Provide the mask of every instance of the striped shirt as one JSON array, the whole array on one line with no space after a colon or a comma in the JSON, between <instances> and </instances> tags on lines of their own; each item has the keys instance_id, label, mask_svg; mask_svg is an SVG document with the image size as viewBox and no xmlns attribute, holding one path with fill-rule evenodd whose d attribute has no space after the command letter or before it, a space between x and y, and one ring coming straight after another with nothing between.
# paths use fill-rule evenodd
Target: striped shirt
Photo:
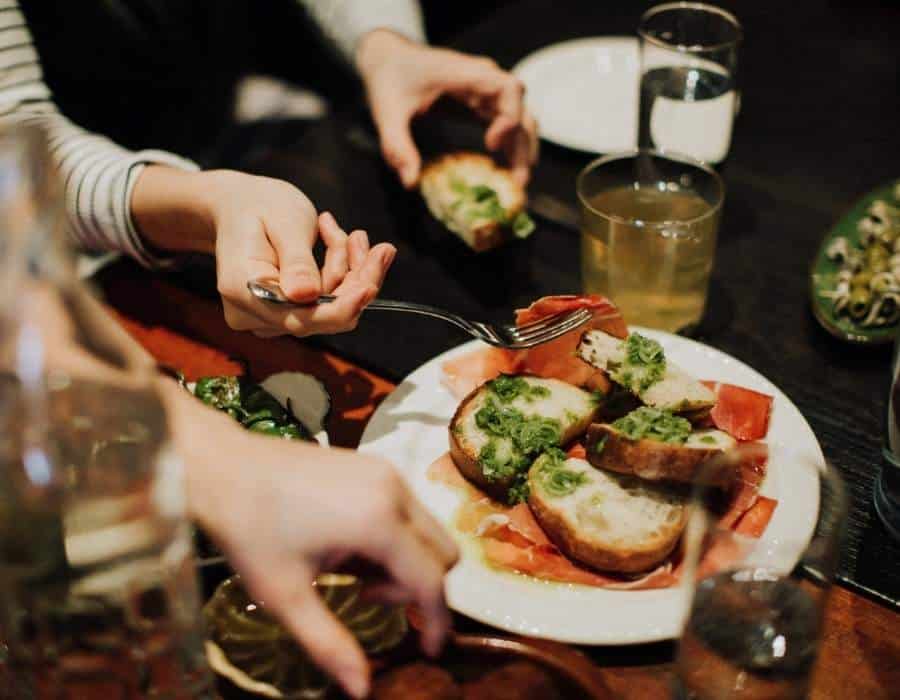
<instances>
[{"instance_id":1,"label":"striped shirt","mask_svg":"<svg viewBox=\"0 0 900 700\"><path fill-rule=\"evenodd\" d=\"M125 252L149 268L165 264L165 260L153 255L142 242L130 213L131 195L139 174L146 164L161 164L186 170L198 170L196 163L174 154L158 150L129 151L107 138L81 129L58 110L44 81L39 57L17 0L0 0L0 125L14 121L38 123L46 129L52 155L64 184L66 218L69 231L78 245L89 250ZM420 8L415 0L298 0L351 64L356 44L364 34L377 28L389 28L416 40L425 40Z\"/></svg>"}]
</instances>

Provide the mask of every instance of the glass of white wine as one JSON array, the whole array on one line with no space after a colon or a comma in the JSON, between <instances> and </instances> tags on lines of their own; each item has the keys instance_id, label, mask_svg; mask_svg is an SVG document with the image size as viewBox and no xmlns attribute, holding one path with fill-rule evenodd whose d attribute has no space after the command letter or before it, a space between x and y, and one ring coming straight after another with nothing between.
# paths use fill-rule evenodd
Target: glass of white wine
<instances>
[{"instance_id":1,"label":"glass of white wine","mask_svg":"<svg viewBox=\"0 0 900 700\"><path fill-rule=\"evenodd\" d=\"M584 292L604 294L617 304L629 323L669 331L690 332L700 321L704 312L714 257L720 213L724 199L724 183L712 168L691 157L645 149L604 156L592 162L578 175L576 187L581 209L582 252L581 259Z\"/></svg>"}]
</instances>

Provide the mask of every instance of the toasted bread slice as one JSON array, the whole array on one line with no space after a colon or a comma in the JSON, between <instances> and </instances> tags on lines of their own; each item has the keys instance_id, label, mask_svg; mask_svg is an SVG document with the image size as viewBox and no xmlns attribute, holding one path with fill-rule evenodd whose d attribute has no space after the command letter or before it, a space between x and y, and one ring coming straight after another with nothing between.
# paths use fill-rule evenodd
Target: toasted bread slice
<instances>
[{"instance_id":1,"label":"toasted bread slice","mask_svg":"<svg viewBox=\"0 0 900 700\"><path fill-rule=\"evenodd\" d=\"M683 444L662 442L646 438L637 440L631 440L610 424L593 424L588 428L585 446L588 460L593 465L602 469L624 474L632 474L643 479L655 481L659 480L692 483L700 477L708 484L724 486L731 483L732 473L723 469L704 473L703 466L711 458L735 446L737 442L724 432L712 429L693 431Z\"/></svg>"},{"instance_id":2,"label":"toasted bread slice","mask_svg":"<svg viewBox=\"0 0 900 700\"><path fill-rule=\"evenodd\" d=\"M421 193L430 212L449 229L460 236L467 245L478 253L499 245L511 235L510 225L526 208L526 194L524 188L513 178L510 170L499 167L488 157L479 153L462 152L445 155L429 163L423 170L420 182Z\"/></svg>"},{"instance_id":3,"label":"toasted bread slice","mask_svg":"<svg viewBox=\"0 0 900 700\"><path fill-rule=\"evenodd\" d=\"M685 490L596 469L584 460L572 458L554 463L552 455L544 455L534 463L529 472L529 505L541 527L558 548L569 557L598 570L630 574L646 571L659 564L673 551L687 522L687 498Z\"/></svg>"},{"instance_id":4,"label":"toasted bread slice","mask_svg":"<svg viewBox=\"0 0 900 700\"><path fill-rule=\"evenodd\" d=\"M508 402L500 400L494 390L496 380L484 384L469 394L460 404L449 426L451 456L463 475L495 497L505 499L509 488L519 474L524 474L538 453L528 454L517 448L512 438L494 435L478 425L478 413L490 402L502 409L512 408L527 419L537 417L558 422L558 439L554 440L554 446L564 445L583 434L597 414L597 403L592 394L560 380L524 375L513 377L501 375L506 381L522 379L531 391L542 395L520 395ZM499 471L489 465L485 467L484 450L489 444L493 444L494 462L509 464L509 469Z\"/></svg>"},{"instance_id":5,"label":"toasted bread slice","mask_svg":"<svg viewBox=\"0 0 900 700\"><path fill-rule=\"evenodd\" d=\"M686 413L699 419L715 404L715 393L667 359L662 377L644 390L635 392L645 405L678 413ZM578 355L585 361L601 370L611 373L625 362L625 342L600 330L592 330L585 333L578 347ZM633 391L633 386L625 388Z\"/></svg>"}]
</instances>

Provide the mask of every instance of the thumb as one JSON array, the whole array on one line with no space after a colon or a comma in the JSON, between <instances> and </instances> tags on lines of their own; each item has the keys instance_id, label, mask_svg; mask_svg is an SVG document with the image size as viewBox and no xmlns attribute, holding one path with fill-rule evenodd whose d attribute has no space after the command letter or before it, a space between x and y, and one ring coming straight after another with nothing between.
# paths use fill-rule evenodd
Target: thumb
<instances>
[{"instance_id":1,"label":"thumb","mask_svg":"<svg viewBox=\"0 0 900 700\"><path fill-rule=\"evenodd\" d=\"M382 152L386 161L398 174L404 187L411 188L417 184L421 165L421 158L411 134L410 125L411 115L398 107L389 107L378 111L373 114L380 138Z\"/></svg>"},{"instance_id":2,"label":"thumb","mask_svg":"<svg viewBox=\"0 0 900 700\"><path fill-rule=\"evenodd\" d=\"M312 252L312 247L315 240L315 229L308 235L296 230L296 226L290 225L285 222L267 222L267 233L275 249L278 258L279 280L280 286L287 297L296 302L314 301L321 292L322 286L320 272Z\"/></svg>"}]
</instances>

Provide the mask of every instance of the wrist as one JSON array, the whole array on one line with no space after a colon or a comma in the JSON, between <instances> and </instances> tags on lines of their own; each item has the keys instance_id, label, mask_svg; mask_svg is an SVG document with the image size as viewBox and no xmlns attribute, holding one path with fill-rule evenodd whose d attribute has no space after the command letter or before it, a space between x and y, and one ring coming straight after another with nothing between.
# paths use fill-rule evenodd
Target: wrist
<instances>
[{"instance_id":1,"label":"wrist","mask_svg":"<svg viewBox=\"0 0 900 700\"><path fill-rule=\"evenodd\" d=\"M135 226L145 243L158 250L169 252L192 252L213 253L215 245L214 209L211 197L211 181L217 172L188 172L161 165L150 165L145 167L135 184L131 200L131 213Z\"/></svg>"},{"instance_id":2,"label":"wrist","mask_svg":"<svg viewBox=\"0 0 900 700\"><path fill-rule=\"evenodd\" d=\"M355 61L357 69L365 82L384 64L384 59L399 47L410 47L416 45L414 41L390 29L380 28L368 32L358 40L355 52Z\"/></svg>"}]
</instances>

